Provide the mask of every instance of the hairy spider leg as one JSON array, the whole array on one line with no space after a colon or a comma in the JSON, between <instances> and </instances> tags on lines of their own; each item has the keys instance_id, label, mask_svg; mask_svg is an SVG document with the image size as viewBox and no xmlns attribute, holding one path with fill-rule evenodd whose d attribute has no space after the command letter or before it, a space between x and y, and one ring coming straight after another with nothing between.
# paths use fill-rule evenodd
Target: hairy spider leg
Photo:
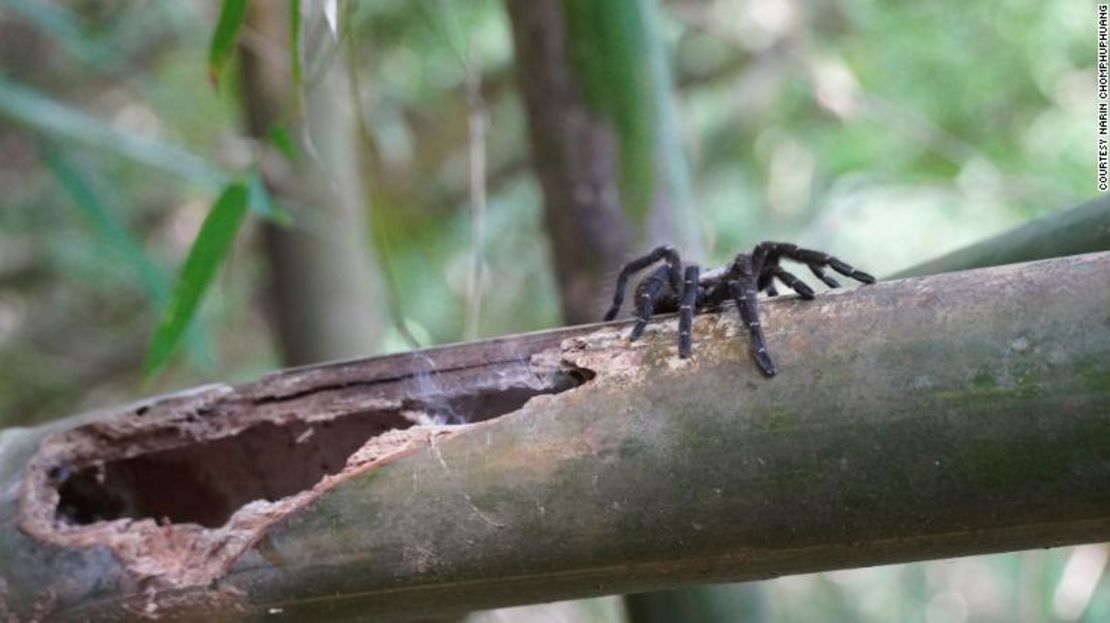
<instances>
[{"instance_id":1,"label":"hairy spider leg","mask_svg":"<svg viewBox=\"0 0 1110 623\"><path fill-rule=\"evenodd\" d=\"M866 284L874 284L877 279L868 273L861 271L842 261L837 258L823 254L819 255L825 255L828 265L836 271L844 275Z\"/></svg>"},{"instance_id":2,"label":"hairy spider leg","mask_svg":"<svg viewBox=\"0 0 1110 623\"><path fill-rule=\"evenodd\" d=\"M839 288L841 284L837 280L826 274L821 265L816 262L807 262L807 265L810 271L819 279L831 288Z\"/></svg>"},{"instance_id":3,"label":"hairy spider leg","mask_svg":"<svg viewBox=\"0 0 1110 623\"><path fill-rule=\"evenodd\" d=\"M744 254L738 255L728 276L728 284L729 290L735 302L742 321L749 330L751 345L751 355L764 375L770 377L775 375L777 371L774 363L767 350L759 318L756 295L756 280L752 270L752 258Z\"/></svg>"},{"instance_id":4,"label":"hairy spider leg","mask_svg":"<svg viewBox=\"0 0 1110 623\"><path fill-rule=\"evenodd\" d=\"M811 287L791 273L784 269L776 263L767 267L767 269L772 277L779 279L782 283L794 290L803 299L810 300L814 298L815 294Z\"/></svg>"},{"instance_id":5,"label":"hairy spider leg","mask_svg":"<svg viewBox=\"0 0 1110 623\"><path fill-rule=\"evenodd\" d=\"M815 264L819 267L828 266L838 273L864 283L870 284L876 281L874 277L867 273L859 270L831 255L811 249L800 248L793 244L787 243L764 242L756 247L766 246L769 254L777 260L779 256L794 260L809 266L812 272L824 281L819 272L813 268Z\"/></svg>"},{"instance_id":6,"label":"hairy spider leg","mask_svg":"<svg viewBox=\"0 0 1110 623\"><path fill-rule=\"evenodd\" d=\"M775 271L779 264L779 258L774 252L774 243L763 242L756 245L751 254L752 273L756 281L756 292L767 290L768 296L777 296L779 293L774 281Z\"/></svg>"},{"instance_id":7,"label":"hairy spider leg","mask_svg":"<svg viewBox=\"0 0 1110 623\"><path fill-rule=\"evenodd\" d=\"M679 309L679 358L690 358L692 346L692 339L691 334L693 318L698 302L698 285L700 269L695 263L685 267L684 282L684 288Z\"/></svg>"},{"instance_id":8,"label":"hairy spider leg","mask_svg":"<svg viewBox=\"0 0 1110 623\"><path fill-rule=\"evenodd\" d=\"M777 243L761 242L754 247L749 257L751 273L756 282L756 288L757 292L765 288L773 287L773 276L770 272L769 268L778 264L778 256L775 252L775 247ZM743 254L739 254L733 265L733 275L737 274L740 267L740 259Z\"/></svg>"},{"instance_id":9,"label":"hairy spider leg","mask_svg":"<svg viewBox=\"0 0 1110 623\"><path fill-rule=\"evenodd\" d=\"M661 266L653 272L638 285L636 289L638 296L635 304L639 319L636 323L630 336L630 340L634 341L641 336L654 311L656 302L660 295L665 284L669 270L669 266Z\"/></svg>"},{"instance_id":10,"label":"hairy spider leg","mask_svg":"<svg viewBox=\"0 0 1110 623\"><path fill-rule=\"evenodd\" d=\"M819 251L801 248L789 243L762 242L752 251L753 263L761 287L773 288L772 278L778 278L796 291L805 299L812 299L812 288L787 271L781 269L780 258L784 257L805 264L814 275L831 288L838 288L841 284L824 272L823 267L827 266L844 275L865 283L874 283L875 279L867 273L858 270L839 259ZM799 284L809 295L796 287L795 283ZM793 278L793 283L786 281Z\"/></svg>"},{"instance_id":11,"label":"hairy spider leg","mask_svg":"<svg viewBox=\"0 0 1110 623\"><path fill-rule=\"evenodd\" d=\"M677 296L681 296L682 290L681 260L677 252L671 247L664 245L656 248L648 254L633 260L624 265L618 277L612 305L604 317L605 321L613 320L617 315L623 302L629 278L636 273L661 260L666 260L669 270L671 282Z\"/></svg>"}]
</instances>

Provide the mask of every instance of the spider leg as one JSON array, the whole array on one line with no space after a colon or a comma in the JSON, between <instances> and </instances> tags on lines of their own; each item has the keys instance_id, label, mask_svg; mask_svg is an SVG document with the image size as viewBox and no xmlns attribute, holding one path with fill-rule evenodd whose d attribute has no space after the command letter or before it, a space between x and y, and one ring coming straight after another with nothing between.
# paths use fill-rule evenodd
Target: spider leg
<instances>
[{"instance_id":1,"label":"spider leg","mask_svg":"<svg viewBox=\"0 0 1110 623\"><path fill-rule=\"evenodd\" d=\"M681 294L682 290L681 260L677 252L669 246L660 246L646 255L631 261L624 265L618 277L612 304L604 317L605 321L613 320L618 313L623 302L629 278L634 274L661 260L666 260L669 268L670 279L675 292Z\"/></svg>"},{"instance_id":2,"label":"spider leg","mask_svg":"<svg viewBox=\"0 0 1110 623\"><path fill-rule=\"evenodd\" d=\"M810 300L814 298L815 294L811 287L789 272L782 268L778 264L769 265L767 269L773 277L778 279L787 286L794 290L803 299Z\"/></svg>"},{"instance_id":3,"label":"spider leg","mask_svg":"<svg viewBox=\"0 0 1110 623\"><path fill-rule=\"evenodd\" d=\"M814 292L809 286L794 275L780 266L780 257L774 248L778 243L770 243L764 242L756 246L752 254L752 264L753 272L756 276L756 287L757 291L767 290L769 296L778 296L778 291L774 282L776 278L788 287L794 290L804 299L808 300L814 298Z\"/></svg>"},{"instance_id":4,"label":"spider leg","mask_svg":"<svg viewBox=\"0 0 1110 623\"><path fill-rule=\"evenodd\" d=\"M808 262L807 265L810 271L819 279L831 288L839 288L840 284L837 280L827 275L820 264L816 262Z\"/></svg>"},{"instance_id":5,"label":"spider leg","mask_svg":"<svg viewBox=\"0 0 1110 623\"><path fill-rule=\"evenodd\" d=\"M692 346L692 340L691 333L693 317L696 310L698 295L698 285L700 269L695 263L685 267L684 287L679 310L679 357L684 359L690 357Z\"/></svg>"},{"instance_id":6,"label":"spider leg","mask_svg":"<svg viewBox=\"0 0 1110 623\"><path fill-rule=\"evenodd\" d=\"M756 280L758 286L765 274L766 265L778 264L778 255L775 251L775 246L779 243L764 242L760 242L753 250L750 256L750 272ZM739 268L740 257L745 254L738 255L734 264L734 269Z\"/></svg>"},{"instance_id":7,"label":"spider leg","mask_svg":"<svg viewBox=\"0 0 1110 623\"><path fill-rule=\"evenodd\" d=\"M827 259L827 264L836 271L843 275L850 277L863 283L870 284L875 283L876 279L868 273L861 271L842 261L834 257L819 253L819 255L824 255Z\"/></svg>"},{"instance_id":8,"label":"spider leg","mask_svg":"<svg viewBox=\"0 0 1110 623\"><path fill-rule=\"evenodd\" d=\"M656 302L660 295L669 271L669 267L661 266L653 272L638 285L637 289L638 297L636 303L636 308L639 318L634 327L629 339L633 341L641 336L654 311Z\"/></svg>"},{"instance_id":9,"label":"spider leg","mask_svg":"<svg viewBox=\"0 0 1110 623\"><path fill-rule=\"evenodd\" d=\"M859 270L831 255L811 249L800 248L793 244L787 243L763 242L757 247L765 247L767 255L785 257L808 265L813 273L827 283L830 283L817 272L821 267L826 266L843 275L864 283L870 284L875 282L875 278L869 274ZM814 269L815 264L819 269Z\"/></svg>"},{"instance_id":10,"label":"spider leg","mask_svg":"<svg viewBox=\"0 0 1110 623\"><path fill-rule=\"evenodd\" d=\"M775 375L777 371L774 363L767 350L758 313L756 294L756 278L753 274L752 258L742 254L737 256L730 274L731 279L727 282L730 292L736 304L742 321L749 330L751 345L751 353L755 361L764 375L770 377Z\"/></svg>"},{"instance_id":11,"label":"spider leg","mask_svg":"<svg viewBox=\"0 0 1110 623\"><path fill-rule=\"evenodd\" d=\"M772 262L769 261L764 263L756 281L756 288L757 292L766 291L769 297L774 297L780 294L775 284L773 271L771 269ZM775 259L772 264L777 265L777 259Z\"/></svg>"}]
</instances>

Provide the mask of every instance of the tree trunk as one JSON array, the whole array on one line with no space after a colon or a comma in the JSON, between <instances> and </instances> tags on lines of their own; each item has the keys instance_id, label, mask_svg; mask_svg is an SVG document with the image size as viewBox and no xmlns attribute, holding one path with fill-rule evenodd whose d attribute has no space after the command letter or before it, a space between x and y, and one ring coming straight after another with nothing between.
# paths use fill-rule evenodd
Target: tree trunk
<instances>
[{"instance_id":1,"label":"tree trunk","mask_svg":"<svg viewBox=\"0 0 1110 623\"><path fill-rule=\"evenodd\" d=\"M364 209L364 190L360 181L356 118L351 103L344 57L338 56L317 83L305 86L305 122L290 122L295 98L286 56L275 43L288 40L288 7L280 3L256 2L249 5L247 23L263 40L257 46L241 48L244 93L243 102L250 134L264 143L271 129L288 125L296 137L311 136L312 145L302 144L303 160L296 169L271 167L266 183L297 220L292 228L266 224L265 241L272 277L271 292L277 341L287 366L366 355L376 350L383 325L382 289L368 244L370 229Z\"/></svg>"},{"instance_id":2,"label":"tree trunk","mask_svg":"<svg viewBox=\"0 0 1110 623\"><path fill-rule=\"evenodd\" d=\"M597 294L611 288L608 278L632 252L634 233L622 211L617 181L618 153L615 133L607 122L591 110L567 60L566 33L562 0L505 0L511 22L518 79L528 119L534 165L543 192L545 217L562 302L563 320L568 324L580 324L599 320L601 302Z\"/></svg>"},{"instance_id":3,"label":"tree trunk","mask_svg":"<svg viewBox=\"0 0 1110 623\"><path fill-rule=\"evenodd\" d=\"M642 340L628 344L623 323L580 327L281 372L242 386L213 385L39 428L0 431L0 617L70 621L159 615L164 620L396 620L496 606L896 562L1107 540L1110 531L1110 252L872 285L807 301L784 297L762 303L768 340L782 373L763 379L749 358L745 332L730 309L696 318L694 358L675 359L675 319L655 323Z\"/></svg>"}]
</instances>

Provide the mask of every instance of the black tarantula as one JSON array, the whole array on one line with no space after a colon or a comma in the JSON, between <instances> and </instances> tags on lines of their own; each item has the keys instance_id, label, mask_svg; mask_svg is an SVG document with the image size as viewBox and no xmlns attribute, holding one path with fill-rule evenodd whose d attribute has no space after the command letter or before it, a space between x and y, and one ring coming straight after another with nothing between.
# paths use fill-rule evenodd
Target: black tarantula
<instances>
[{"instance_id":1,"label":"black tarantula","mask_svg":"<svg viewBox=\"0 0 1110 623\"><path fill-rule=\"evenodd\" d=\"M615 318L623 302L628 280L634 274L662 260L665 264L655 269L637 285L635 307L639 318L632 331L630 340L638 339L654 313L679 312L679 358L690 357L692 343L691 332L693 317L698 312L718 309L727 300L734 300L742 321L750 333L752 356L763 373L768 377L776 375L775 364L767 351L757 308L757 292L766 291L770 297L778 294L774 284L775 278L792 289L803 299L814 299L814 290L780 265L781 259L786 258L806 265L815 276L830 287L837 288L840 284L825 273L825 267L866 284L875 283L875 278L830 255L787 243L761 242L749 253L739 253L730 265L702 273L696 264L683 265L678 253L670 246L660 246L648 254L627 263L619 273L612 305L604 317L607 322Z\"/></svg>"}]
</instances>

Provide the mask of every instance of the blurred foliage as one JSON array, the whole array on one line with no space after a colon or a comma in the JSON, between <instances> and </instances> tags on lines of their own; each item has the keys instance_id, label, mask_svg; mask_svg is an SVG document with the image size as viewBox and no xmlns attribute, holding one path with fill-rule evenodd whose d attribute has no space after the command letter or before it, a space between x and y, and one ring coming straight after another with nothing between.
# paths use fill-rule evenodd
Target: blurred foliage
<instances>
[{"instance_id":1,"label":"blurred foliage","mask_svg":"<svg viewBox=\"0 0 1110 623\"><path fill-rule=\"evenodd\" d=\"M995 3L757 0L668 0L660 17L680 95L680 123L693 158L693 189L711 263L764 239L786 239L829 250L877 274L886 274L994 234L1050 210L1076 204L1094 194L1094 8L1086 2L1015 0ZM141 356L157 317L158 282L182 264L219 189L255 164L261 149L241 132L237 89L207 87L208 50L220 6L218 1L0 0L0 369L0 424L25 424L205 381L248 379L276 364L256 225L248 222L200 312L210 354L175 362L151 388L141 386ZM502 8L497 1L374 0L348 3L346 31L353 37L366 137L364 171L375 230L366 237L386 250L397 281L392 294L406 323L427 345L461 338L470 256L467 71L478 71L489 120L485 260L480 334L489 336L555 326L558 308L535 182L529 170L525 126L511 71L511 41ZM772 621L917 621L1106 620L1110 615L1110 592L1099 582L1106 550L1071 548L785 578L765 584ZM479 620L616 621L615 609L578 604ZM243 30L240 43L293 59L288 41L267 41ZM396 329L388 329L382 351L408 348ZM302 89L313 89L312 68L305 66ZM237 79L235 61L227 65L226 85Z\"/></svg>"},{"instance_id":2,"label":"blurred foliage","mask_svg":"<svg viewBox=\"0 0 1110 623\"><path fill-rule=\"evenodd\" d=\"M214 86L218 86L221 74L233 57L237 43L239 31L246 13L247 5L247 0L222 0L218 20L209 47L208 66L209 80Z\"/></svg>"}]
</instances>

